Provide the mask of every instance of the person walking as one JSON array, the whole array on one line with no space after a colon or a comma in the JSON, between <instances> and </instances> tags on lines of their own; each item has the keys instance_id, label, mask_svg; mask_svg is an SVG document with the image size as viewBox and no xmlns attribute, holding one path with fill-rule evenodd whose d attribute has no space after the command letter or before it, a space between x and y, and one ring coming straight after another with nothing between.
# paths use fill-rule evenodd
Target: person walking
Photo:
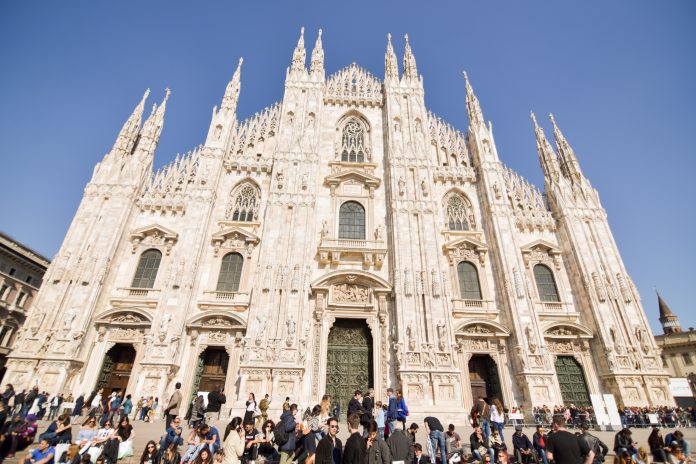
<instances>
[{"instance_id":1,"label":"person walking","mask_svg":"<svg viewBox=\"0 0 696 464\"><path fill-rule=\"evenodd\" d=\"M505 420L504 412L504 408L501 402L498 398L493 398L492 403L490 407L490 419L492 428L497 429L499 434L502 441L505 441L503 431Z\"/></svg>"},{"instance_id":2,"label":"person walking","mask_svg":"<svg viewBox=\"0 0 696 464\"><path fill-rule=\"evenodd\" d=\"M359 431L360 423L360 417L356 414L348 416L348 431L350 435L346 442L342 458L342 464L365 464L367 459L367 453L366 442L362 437Z\"/></svg>"},{"instance_id":3,"label":"person walking","mask_svg":"<svg viewBox=\"0 0 696 464\"><path fill-rule=\"evenodd\" d=\"M582 433L579 435L578 440L586 442L582 449L588 449L593 451L594 455L593 464L601 464L604 460L609 450L608 446L597 437L589 433L590 426L588 422L583 422L581 425L581 429Z\"/></svg>"},{"instance_id":4,"label":"person walking","mask_svg":"<svg viewBox=\"0 0 696 464\"><path fill-rule=\"evenodd\" d=\"M208 395L208 404L206 408L205 417L205 422L209 424L215 419L219 418L220 413L222 405L226 403L226 397L223 391L223 387L218 387L212 391Z\"/></svg>"},{"instance_id":5,"label":"person walking","mask_svg":"<svg viewBox=\"0 0 696 464\"><path fill-rule=\"evenodd\" d=\"M257 403L255 399L255 395L252 391L248 396L248 399L245 404L246 408L245 413L243 419L243 425L250 424L254 424L254 416L256 412L257 407Z\"/></svg>"},{"instance_id":6,"label":"person walking","mask_svg":"<svg viewBox=\"0 0 696 464\"><path fill-rule=\"evenodd\" d=\"M553 417L553 434L549 435L546 441L547 459L557 464L576 464L583 462L586 464L591 464L594 458L594 452L587 448L586 442L580 441L576 435L568 432L566 418L562 415L557 415ZM584 454L585 459L581 458Z\"/></svg>"},{"instance_id":7,"label":"person walking","mask_svg":"<svg viewBox=\"0 0 696 464\"><path fill-rule=\"evenodd\" d=\"M491 408L486 402L484 398L479 396L477 401L472 410L472 416L481 428L484 436L487 441L489 439L490 431L490 420Z\"/></svg>"},{"instance_id":8,"label":"person walking","mask_svg":"<svg viewBox=\"0 0 696 464\"><path fill-rule=\"evenodd\" d=\"M386 423L385 425L386 435L390 434L394 430L397 419L397 398L392 388L388 388L387 391L388 400L388 404L386 416Z\"/></svg>"},{"instance_id":9,"label":"person walking","mask_svg":"<svg viewBox=\"0 0 696 464\"><path fill-rule=\"evenodd\" d=\"M175 390L172 394L166 407L164 411L165 415L165 428L179 415L179 411L182 400L182 395L180 390L181 386L180 382L175 383Z\"/></svg>"},{"instance_id":10,"label":"person walking","mask_svg":"<svg viewBox=\"0 0 696 464\"><path fill-rule=\"evenodd\" d=\"M265 394L264 398L260 399L259 406L260 416L258 419L258 423L263 424L267 423L268 417L268 410L270 406L270 399L269 394Z\"/></svg>"},{"instance_id":11,"label":"person walking","mask_svg":"<svg viewBox=\"0 0 696 464\"><path fill-rule=\"evenodd\" d=\"M295 416L299 407L294 403L289 406L289 409L280 416L280 422L287 436L287 441L279 447L280 457L280 464L290 464L293 460L296 444L296 440L297 424Z\"/></svg>"}]
</instances>

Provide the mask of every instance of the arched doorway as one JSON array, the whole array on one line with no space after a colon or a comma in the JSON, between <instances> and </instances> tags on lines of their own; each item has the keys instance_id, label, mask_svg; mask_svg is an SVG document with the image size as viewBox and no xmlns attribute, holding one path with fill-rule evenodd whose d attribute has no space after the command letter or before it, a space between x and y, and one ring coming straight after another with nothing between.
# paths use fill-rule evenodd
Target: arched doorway
<instances>
[{"instance_id":1,"label":"arched doorway","mask_svg":"<svg viewBox=\"0 0 696 464\"><path fill-rule=\"evenodd\" d=\"M359 319L337 319L329 333L328 340L326 378L326 393L332 397L332 403L339 405L341 414L345 414L348 403L356 390L364 391L373 386L373 359L372 338L370 330L365 320Z\"/></svg>"},{"instance_id":2,"label":"arched doorway","mask_svg":"<svg viewBox=\"0 0 696 464\"><path fill-rule=\"evenodd\" d=\"M128 384L136 356L136 352L132 344L116 344L106 353L97 383L97 389L104 388L104 396L108 395L112 392L116 391L125 392Z\"/></svg>"},{"instance_id":3,"label":"arched doorway","mask_svg":"<svg viewBox=\"0 0 696 464\"><path fill-rule=\"evenodd\" d=\"M497 366L489 354L474 354L469 361L468 366L472 397L475 402L478 397L482 397L489 403L494 398L503 399Z\"/></svg>"},{"instance_id":4,"label":"arched doorway","mask_svg":"<svg viewBox=\"0 0 696 464\"><path fill-rule=\"evenodd\" d=\"M567 405L573 404L577 406L591 406L591 403L583 370L581 366L573 356L558 356L555 365L556 372L564 404Z\"/></svg>"},{"instance_id":5,"label":"arched doorway","mask_svg":"<svg viewBox=\"0 0 696 464\"><path fill-rule=\"evenodd\" d=\"M229 355L224 347L207 347L200 355L197 361L196 369L192 391L192 395L196 395L200 392L208 392L225 387L225 383L226 375L229 363Z\"/></svg>"}]
</instances>

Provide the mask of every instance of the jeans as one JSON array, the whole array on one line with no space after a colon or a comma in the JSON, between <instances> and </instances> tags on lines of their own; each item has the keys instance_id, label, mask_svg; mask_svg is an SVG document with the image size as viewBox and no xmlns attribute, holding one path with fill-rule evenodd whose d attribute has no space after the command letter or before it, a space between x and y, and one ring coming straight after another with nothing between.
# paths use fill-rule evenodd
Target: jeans
<instances>
[{"instance_id":1,"label":"jeans","mask_svg":"<svg viewBox=\"0 0 696 464\"><path fill-rule=\"evenodd\" d=\"M549 464L545 449L540 449L539 447L536 451L540 459L543 463L544 464Z\"/></svg>"},{"instance_id":2,"label":"jeans","mask_svg":"<svg viewBox=\"0 0 696 464\"><path fill-rule=\"evenodd\" d=\"M384 439L384 435L385 427L378 427L378 436L382 439Z\"/></svg>"},{"instance_id":3,"label":"jeans","mask_svg":"<svg viewBox=\"0 0 696 464\"><path fill-rule=\"evenodd\" d=\"M390 435L395 429L395 427L398 421L394 420L390 421L386 421L385 425L389 432Z\"/></svg>"},{"instance_id":4,"label":"jeans","mask_svg":"<svg viewBox=\"0 0 696 464\"><path fill-rule=\"evenodd\" d=\"M431 443L433 452L433 456L431 456L433 464L436 462L437 446L440 445L440 452L443 464L447 464L446 447L446 442L444 432L436 430L430 430L429 436Z\"/></svg>"},{"instance_id":5,"label":"jeans","mask_svg":"<svg viewBox=\"0 0 696 464\"><path fill-rule=\"evenodd\" d=\"M48 419L46 420L52 420L56 417L58 410L59 407L57 406L51 406L49 412Z\"/></svg>"},{"instance_id":6,"label":"jeans","mask_svg":"<svg viewBox=\"0 0 696 464\"><path fill-rule=\"evenodd\" d=\"M481 426L483 434L486 440L488 440L490 435L490 424L489 420L485 419L481 419Z\"/></svg>"},{"instance_id":7,"label":"jeans","mask_svg":"<svg viewBox=\"0 0 696 464\"><path fill-rule=\"evenodd\" d=\"M472 450L472 453L478 461L483 461L483 457L478 450ZM491 460L491 463L495 462L495 454L493 449L490 447L487 451Z\"/></svg>"},{"instance_id":8,"label":"jeans","mask_svg":"<svg viewBox=\"0 0 696 464\"><path fill-rule=\"evenodd\" d=\"M503 433L504 424L499 422L496 422L492 421L492 423L493 429L497 429L498 432L502 441L504 442L505 441Z\"/></svg>"}]
</instances>

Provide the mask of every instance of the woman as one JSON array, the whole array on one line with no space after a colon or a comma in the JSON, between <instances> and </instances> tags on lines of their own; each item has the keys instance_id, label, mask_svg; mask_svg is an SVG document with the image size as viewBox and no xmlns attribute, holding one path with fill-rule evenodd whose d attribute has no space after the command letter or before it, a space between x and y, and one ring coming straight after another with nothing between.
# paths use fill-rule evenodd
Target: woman
<instances>
[{"instance_id":1,"label":"woman","mask_svg":"<svg viewBox=\"0 0 696 464\"><path fill-rule=\"evenodd\" d=\"M186 452L183 457L182 462L187 463L193 460L197 455L199 451L204 438L205 438L200 425L190 431L189 435L187 439L186 443L188 447Z\"/></svg>"},{"instance_id":2,"label":"woman","mask_svg":"<svg viewBox=\"0 0 696 464\"><path fill-rule=\"evenodd\" d=\"M262 430L256 437L254 443L258 444L258 450L257 463L259 464L276 462L278 459L278 454L275 448L275 443L273 431L275 425L272 420L266 420L262 426Z\"/></svg>"},{"instance_id":3,"label":"woman","mask_svg":"<svg viewBox=\"0 0 696 464\"><path fill-rule=\"evenodd\" d=\"M223 464L239 464L245 448L244 431L242 427L242 419L239 417L234 417L227 426L224 435L223 449L224 455Z\"/></svg>"},{"instance_id":4,"label":"woman","mask_svg":"<svg viewBox=\"0 0 696 464\"><path fill-rule=\"evenodd\" d=\"M125 400L121 406L123 413L124 416L128 416L131 412L133 407L132 398L131 394L127 394Z\"/></svg>"},{"instance_id":5,"label":"woman","mask_svg":"<svg viewBox=\"0 0 696 464\"><path fill-rule=\"evenodd\" d=\"M77 399L71 415L74 417L77 416L81 416L85 401L84 396L84 394L81 394Z\"/></svg>"},{"instance_id":6,"label":"woman","mask_svg":"<svg viewBox=\"0 0 696 464\"><path fill-rule=\"evenodd\" d=\"M133 427L130 423L128 416L124 413L121 418L114 434L114 439L118 441L118 452L117 459L121 459L125 457L133 456L134 453L133 448L133 440L135 435L133 431Z\"/></svg>"},{"instance_id":7,"label":"woman","mask_svg":"<svg viewBox=\"0 0 696 464\"><path fill-rule=\"evenodd\" d=\"M83 424L79 431L76 443L81 447L83 447L88 443L92 442L96 436L98 431L97 422L96 418L92 417L88 417L88 418Z\"/></svg>"},{"instance_id":8,"label":"woman","mask_svg":"<svg viewBox=\"0 0 696 464\"><path fill-rule=\"evenodd\" d=\"M504 415L504 409L502 404L498 398L494 398L491 405L490 410L490 419L492 423L491 426L492 429L497 429L501 440L504 441L504 437L503 430L505 420Z\"/></svg>"},{"instance_id":9,"label":"woman","mask_svg":"<svg viewBox=\"0 0 696 464\"><path fill-rule=\"evenodd\" d=\"M249 393L248 398L246 402L246 409L243 420L243 424L249 423L253 423L255 411L257 406L254 393Z\"/></svg>"},{"instance_id":10,"label":"woman","mask_svg":"<svg viewBox=\"0 0 696 464\"><path fill-rule=\"evenodd\" d=\"M641 446L638 450L637 454L637 458L636 460L637 464L651 464L651 460L648 452L646 448Z\"/></svg>"},{"instance_id":11,"label":"woman","mask_svg":"<svg viewBox=\"0 0 696 464\"><path fill-rule=\"evenodd\" d=\"M500 448L504 448L505 446L504 442L497 429L493 428L491 431L491 434L489 438L489 446L493 451L495 456Z\"/></svg>"},{"instance_id":12,"label":"woman","mask_svg":"<svg viewBox=\"0 0 696 464\"><path fill-rule=\"evenodd\" d=\"M167 449L164 453L161 460L161 464L179 464L181 460L181 456L178 451L178 447L176 444L172 443Z\"/></svg>"},{"instance_id":13,"label":"woman","mask_svg":"<svg viewBox=\"0 0 696 464\"><path fill-rule=\"evenodd\" d=\"M212 455L210 451L207 447L204 447L200 452L194 461L194 464L213 464L213 460Z\"/></svg>"},{"instance_id":14,"label":"woman","mask_svg":"<svg viewBox=\"0 0 696 464\"><path fill-rule=\"evenodd\" d=\"M664 439L660 431L657 427L653 427L652 431L648 438L648 444L651 452L654 458L655 462L667 462L667 457L665 449L665 444Z\"/></svg>"},{"instance_id":15,"label":"woman","mask_svg":"<svg viewBox=\"0 0 696 464\"><path fill-rule=\"evenodd\" d=\"M322 436L328 433L327 426L327 421L331 416L331 395L324 394L320 403L320 407L319 420L322 427Z\"/></svg>"},{"instance_id":16,"label":"woman","mask_svg":"<svg viewBox=\"0 0 696 464\"><path fill-rule=\"evenodd\" d=\"M71 444L68 448L58 459L58 463L65 464L79 464L81 459L79 452L80 448L78 444Z\"/></svg>"},{"instance_id":17,"label":"woman","mask_svg":"<svg viewBox=\"0 0 696 464\"><path fill-rule=\"evenodd\" d=\"M50 423L46 431L39 436L39 440L46 439L51 446L55 446L56 444L67 443L71 443L72 439L70 417L66 414L62 414Z\"/></svg>"},{"instance_id":18,"label":"woman","mask_svg":"<svg viewBox=\"0 0 696 464\"><path fill-rule=\"evenodd\" d=\"M155 398L148 412L148 417L149 422L151 422L155 419L155 415L156 415L159 403L158 397L155 397Z\"/></svg>"},{"instance_id":19,"label":"woman","mask_svg":"<svg viewBox=\"0 0 696 464\"><path fill-rule=\"evenodd\" d=\"M402 393L400 389L396 391L397 399L397 420L402 423L403 430L406 430L405 423L406 425L407 416L409 415L409 411Z\"/></svg>"},{"instance_id":20,"label":"woman","mask_svg":"<svg viewBox=\"0 0 696 464\"><path fill-rule=\"evenodd\" d=\"M320 417L321 411L321 405L315 405L312 410L307 420L307 424L317 442L323 438L322 432L324 423L322 425Z\"/></svg>"},{"instance_id":21,"label":"woman","mask_svg":"<svg viewBox=\"0 0 696 464\"><path fill-rule=\"evenodd\" d=\"M198 395L193 401L190 420L190 426L195 428L203 421L205 413L205 404L203 395Z\"/></svg>"},{"instance_id":22,"label":"woman","mask_svg":"<svg viewBox=\"0 0 696 464\"><path fill-rule=\"evenodd\" d=\"M152 440L147 442L147 443L140 460L140 464L159 464L159 460L158 455L156 443Z\"/></svg>"}]
</instances>

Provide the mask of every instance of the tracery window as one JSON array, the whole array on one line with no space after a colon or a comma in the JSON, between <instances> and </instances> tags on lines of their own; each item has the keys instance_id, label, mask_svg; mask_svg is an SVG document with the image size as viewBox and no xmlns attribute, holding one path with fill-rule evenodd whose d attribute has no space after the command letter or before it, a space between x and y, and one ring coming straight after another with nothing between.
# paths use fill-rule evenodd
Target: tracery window
<instances>
[{"instance_id":1,"label":"tracery window","mask_svg":"<svg viewBox=\"0 0 696 464\"><path fill-rule=\"evenodd\" d=\"M243 266L243 257L238 253L229 253L222 258L221 266L216 289L217 291L226 292L237 292L239 289Z\"/></svg>"},{"instance_id":2,"label":"tracery window","mask_svg":"<svg viewBox=\"0 0 696 464\"><path fill-rule=\"evenodd\" d=\"M446 208L446 216L447 226L449 230L462 231L470 230L468 219L468 211L467 204L461 196L457 194L451 194L447 201Z\"/></svg>"},{"instance_id":3,"label":"tracery window","mask_svg":"<svg viewBox=\"0 0 696 464\"><path fill-rule=\"evenodd\" d=\"M339 215L339 238L350 239L356 239L365 240L365 209L360 203L352 201L341 204Z\"/></svg>"},{"instance_id":4,"label":"tracery window","mask_svg":"<svg viewBox=\"0 0 696 464\"><path fill-rule=\"evenodd\" d=\"M551 302L560 302L559 296L553 273L550 268L542 264L535 265L533 270L540 301Z\"/></svg>"},{"instance_id":5,"label":"tracery window","mask_svg":"<svg viewBox=\"0 0 696 464\"><path fill-rule=\"evenodd\" d=\"M131 287L149 289L154 287L155 279L161 262L162 254L158 249L149 249L141 254Z\"/></svg>"},{"instance_id":6,"label":"tracery window","mask_svg":"<svg viewBox=\"0 0 696 464\"><path fill-rule=\"evenodd\" d=\"M462 261L457 265L458 278L461 298L468 300L482 300L480 285L477 268L471 263L467 261Z\"/></svg>"},{"instance_id":7,"label":"tracery window","mask_svg":"<svg viewBox=\"0 0 696 464\"><path fill-rule=\"evenodd\" d=\"M364 162L366 155L365 128L361 122L354 118L352 118L343 127L341 143L341 161L348 162Z\"/></svg>"},{"instance_id":8,"label":"tracery window","mask_svg":"<svg viewBox=\"0 0 696 464\"><path fill-rule=\"evenodd\" d=\"M260 193L258 188L250 183L247 183L238 189L231 205L231 220L236 221L251 222L258 219L258 209L260 202Z\"/></svg>"}]
</instances>

